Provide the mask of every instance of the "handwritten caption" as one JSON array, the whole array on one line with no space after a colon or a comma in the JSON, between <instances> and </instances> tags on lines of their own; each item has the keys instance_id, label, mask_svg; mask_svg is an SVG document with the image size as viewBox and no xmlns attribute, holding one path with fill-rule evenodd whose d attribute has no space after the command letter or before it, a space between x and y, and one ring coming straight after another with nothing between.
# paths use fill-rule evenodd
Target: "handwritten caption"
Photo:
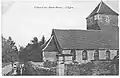
<instances>
[{"instance_id":1,"label":"handwritten caption","mask_svg":"<svg viewBox=\"0 0 120 78\"><path fill-rule=\"evenodd\" d=\"M69 6L64 6L66 7L60 6L34 6L34 8L36 8L41 9L39 8L43 9L42 8L48 9L46 8L52 9L56 9L54 8L59 9L73 9L75 7Z\"/></svg>"}]
</instances>

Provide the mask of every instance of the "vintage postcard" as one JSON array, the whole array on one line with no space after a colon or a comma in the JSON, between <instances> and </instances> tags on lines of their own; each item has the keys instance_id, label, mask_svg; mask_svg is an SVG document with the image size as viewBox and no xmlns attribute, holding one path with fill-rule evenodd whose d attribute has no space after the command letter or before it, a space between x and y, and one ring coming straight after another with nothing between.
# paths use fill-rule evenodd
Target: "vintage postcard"
<instances>
[{"instance_id":1,"label":"vintage postcard","mask_svg":"<svg viewBox=\"0 0 120 78\"><path fill-rule=\"evenodd\" d=\"M2 54L2 76L58 76L112 76L110 75L119 76L119 28L118 23L119 9L118 4L119 6L119 0L1 0L1 10L2 8L1 14L1 18L2 22L1 27L1 32Z\"/></svg>"}]
</instances>

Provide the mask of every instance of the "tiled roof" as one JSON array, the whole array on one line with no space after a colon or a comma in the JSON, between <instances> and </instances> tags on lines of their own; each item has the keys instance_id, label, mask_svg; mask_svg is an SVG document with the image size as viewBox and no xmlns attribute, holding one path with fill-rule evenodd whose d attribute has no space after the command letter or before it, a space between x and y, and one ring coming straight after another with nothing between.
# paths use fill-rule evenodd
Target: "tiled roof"
<instances>
[{"instance_id":1,"label":"tiled roof","mask_svg":"<svg viewBox=\"0 0 120 78\"><path fill-rule=\"evenodd\" d=\"M109 28L111 30L103 30L105 31L97 30L72 30L74 29L70 30L72 29L69 30L53 29L51 37L45 44L44 50L47 51L54 51L58 50L57 51L61 49L97 49L95 48L104 49L108 48L111 49L119 49L119 34L118 27L112 27L111 25L111 29Z\"/></svg>"},{"instance_id":2,"label":"tiled roof","mask_svg":"<svg viewBox=\"0 0 120 78\"><path fill-rule=\"evenodd\" d=\"M119 14L114 11L109 7L108 7L102 0L98 5L87 18L88 18L96 14L106 14L113 15L117 15Z\"/></svg>"},{"instance_id":3,"label":"tiled roof","mask_svg":"<svg viewBox=\"0 0 120 78\"><path fill-rule=\"evenodd\" d=\"M53 32L54 30L54 34L52 35L56 36L56 38L58 42L58 43L62 49L85 49L83 48L89 49L102 48L117 49L118 49L119 42L118 37L115 37L119 35L115 34L117 33L113 31L114 32L110 33L111 31L105 32L107 31L103 31L87 30L66 30L54 29Z\"/></svg>"}]
</instances>

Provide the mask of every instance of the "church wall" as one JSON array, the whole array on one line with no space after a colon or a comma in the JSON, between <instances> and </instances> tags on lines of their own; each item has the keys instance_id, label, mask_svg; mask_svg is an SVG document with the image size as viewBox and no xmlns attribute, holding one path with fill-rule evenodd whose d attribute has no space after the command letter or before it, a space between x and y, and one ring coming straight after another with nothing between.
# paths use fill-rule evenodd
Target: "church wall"
<instances>
[{"instance_id":1,"label":"church wall","mask_svg":"<svg viewBox=\"0 0 120 78\"><path fill-rule=\"evenodd\" d=\"M62 54L71 54L71 50L64 50L63 49Z\"/></svg>"},{"instance_id":2,"label":"church wall","mask_svg":"<svg viewBox=\"0 0 120 78\"><path fill-rule=\"evenodd\" d=\"M82 50L76 50L76 61L82 63Z\"/></svg>"},{"instance_id":3,"label":"church wall","mask_svg":"<svg viewBox=\"0 0 120 78\"><path fill-rule=\"evenodd\" d=\"M85 61L83 60L82 59L82 54L83 50L76 50L76 61L80 63L84 63L89 62L92 60L94 60L94 54L95 50L87 50L88 58L89 59ZM106 59L106 50L99 50L99 59ZM110 59L111 59L115 58L113 57L117 55L117 50L110 50ZM70 50L64 50L64 54L66 52L70 52ZM70 60L68 59L66 58L66 60Z\"/></svg>"},{"instance_id":4,"label":"church wall","mask_svg":"<svg viewBox=\"0 0 120 78\"><path fill-rule=\"evenodd\" d=\"M102 59L106 59L106 50L99 50L99 58Z\"/></svg>"},{"instance_id":5,"label":"church wall","mask_svg":"<svg viewBox=\"0 0 120 78\"><path fill-rule=\"evenodd\" d=\"M94 60L94 54L95 50L87 50L87 52L88 60L84 61L83 59L82 61L82 54L83 50L76 50L76 61L80 63L84 63L89 62L92 60ZM56 56L57 52L43 52L44 60L56 61L57 60ZM99 59L106 59L106 50L99 50ZM110 59L111 59L115 58L113 57L117 55L117 50L110 50ZM72 58L71 56L67 56L65 57L66 63L70 63L73 61L69 61L73 59ZM62 53L65 54L70 54L71 50L63 50ZM60 58L62 59L64 58ZM60 59L59 58L59 60L60 60ZM62 61L63 60L61 60L61 61Z\"/></svg>"},{"instance_id":6,"label":"church wall","mask_svg":"<svg viewBox=\"0 0 120 78\"><path fill-rule=\"evenodd\" d=\"M56 56L57 52L43 52L43 56L44 58L42 59L46 60L55 61L57 60Z\"/></svg>"},{"instance_id":7,"label":"church wall","mask_svg":"<svg viewBox=\"0 0 120 78\"><path fill-rule=\"evenodd\" d=\"M87 50L87 52L88 60L84 61L83 59L82 61L82 54L83 50L76 50L76 61L81 63L90 62L90 60L94 60L94 50Z\"/></svg>"}]
</instances>

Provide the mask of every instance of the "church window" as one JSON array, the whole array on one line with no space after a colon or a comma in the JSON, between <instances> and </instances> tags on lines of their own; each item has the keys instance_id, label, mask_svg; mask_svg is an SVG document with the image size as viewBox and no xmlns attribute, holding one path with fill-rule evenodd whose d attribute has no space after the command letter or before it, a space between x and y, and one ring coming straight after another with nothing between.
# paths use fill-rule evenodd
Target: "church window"
<instances>
[{"instance_id":1,"label":"church window","mask_svg":"<svg viewBox=\"0 0 120 78\"><path fill-rule=\"evenodd\" d=\"M94 55L94 60L99 60L99 50L95 50Z\"/></svg>"},{"instance_id":2,"label":"church window","mask_svg":"<svg viewBox=\"0 0 120 78\"><path fill-rule=\"evenodd\" d=\"M82 58L83 60L87 60L88 59L87 55L87 51L85 49L82 53Z\"/></svg>"},{"instance_id":3,"label":"church window","mask_svg":"<svg viewBox=\"0 0 120 78\"><path fill-rule=\"evenodd\" d=\"M73 48L71 51L72 56L73 54L72 60L76 60L76 52Z\"/></svg>"},{"instance_id":4,"label":"church window","mask_svg":"<svg viewBox=\"0 0 120 78\"><path fill-rule=\"evenodd\" d=\"M106 59L109 60L110 58L110 51L108 49L106 52Z\"/></svg>"}]
</instances>

